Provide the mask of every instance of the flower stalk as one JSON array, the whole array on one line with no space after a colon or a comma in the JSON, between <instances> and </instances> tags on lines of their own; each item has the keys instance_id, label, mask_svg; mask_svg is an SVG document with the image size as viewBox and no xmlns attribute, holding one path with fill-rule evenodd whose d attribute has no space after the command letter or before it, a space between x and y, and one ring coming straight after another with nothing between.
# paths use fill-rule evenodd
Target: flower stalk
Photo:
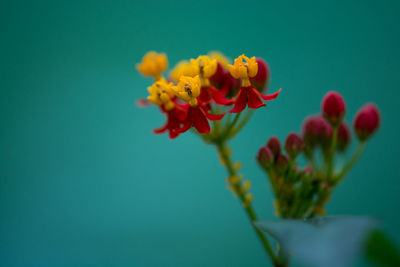
<instances>
[{"instance_id":1,"label":"flower stalk","mask_svg":"<svg viewBox=\"0 0 400 267\"><path fill-rule=\"evenodd\" d=\"M258 220L258 218L253 208L251 201L247 198L245 193L242 189L242 182L238 181L237 183L232 183L233 189L238 198L241 203L248 218L253 228L260 240L266 252L269 256L271 260L276 267L285 265L275 254L267 238L259 229L255 227L254 222ZM217 148L218 153L230 177L238 177L237 169L235 169L229 154L228 152L229 150L225 142L223 141L219 141L214 144Z\"/></svg>"}]
</instances>

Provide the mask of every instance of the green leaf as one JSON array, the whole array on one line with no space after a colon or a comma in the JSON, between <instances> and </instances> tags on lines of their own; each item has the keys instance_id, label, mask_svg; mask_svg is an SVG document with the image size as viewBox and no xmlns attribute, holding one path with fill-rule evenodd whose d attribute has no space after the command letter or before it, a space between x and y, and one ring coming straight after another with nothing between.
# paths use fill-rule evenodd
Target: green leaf
<instances>
[{"instance_id":1,"label":"green leaf","mask_svg":"<svg viewBox=\"0 0 400 267\"><path fill-rule=\"evenodd\" d=\"M256 222L256 225L260 230L268 233L276 239L282 248L282 252L285 257L305 266L316 267L335 267L339 266L344 267L352 265L364 246L370 232L375 228L377 224L376 220L368 217L345 216L341 217L326 217L307 220L269 220Z\"/></svg>"},{"instance_id":2,"label":"green leaf","mask_svg":"<svg viewBox=\"0 0 400 267\"><path fill-rule=\"evenodd\" d=\"M389 238L382 232L378 230L373 230L370 235L366 245L366 254L367 258L380 266L390 267L391 266L400 266L400 255L398 250Z\"/></svg>"}]
</instances>

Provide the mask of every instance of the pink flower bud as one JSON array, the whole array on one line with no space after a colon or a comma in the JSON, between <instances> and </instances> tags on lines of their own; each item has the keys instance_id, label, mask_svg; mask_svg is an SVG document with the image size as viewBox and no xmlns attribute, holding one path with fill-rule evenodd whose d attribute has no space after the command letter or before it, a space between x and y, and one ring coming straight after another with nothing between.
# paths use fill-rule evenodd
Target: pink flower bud
<instances>
[{"instance_id":1,"label":"pink flower bud","mask_svg":"<svg viewBox=\"0 0 400 267\"><path fill-rule=\"evenodd\" d=\"M332 136L333 131L331 126L324 118L319 115L315 115L307 117L303 124L302 129L302 134L305 145L309 148L313 148L318 145L324 146L329 143Z\"/></svg>"},{"instance_id":2,"label":"pink flower bud","mask_svg":"<svg viewBox=\"0 0 400 267\"><path fill-rule=\"evenodd\" d=\"M288 156L287 156L283 154L279 154L277 158L276 157L276 161L275 165L276 169L279 173L284 173L287 169L289 165L289 160Z\"/></svg>"},{"instance_id":3,"label":"pink flower bud","mask_svg":"<svg viewBox=\"0 0 400 267\"><path fill-rule=\"evenodd\" d=\"M371 103L364 105L358 112L355 118L354 123L355 132L360 140L363 141L367 139L376 131L380 124L380 116L379 111L376 105Z\"/></svg>"},{"instance_id":4,"label":"pink flower bud","mask_svg":"<svg viewBox=\"0 0 400 267\"><path fill-rule=\"evenodd\" d=\"M336 126L340 123L346 111L346 106L343 97L338 93L334 91L329 91L324 97L322 101L322 105L321 106L323 115L328 121L331 125Z\"/></svg>"},{"instance_id":5,"label":"pink flower bud","mask_svg":"<svg viewBox=\"0 0 400 267\"><path fill-rule=\"evenodd\" d=\"M303 147L303 141L301 137L298 134L294 133L290 133L287 137L285 143L285 149L289 155L292 159L296 158L297 156L301 151Z\"/></svg>"},{"instance_id":6,"label":"pink flower bud","mask_svg":"<svg viewBox=\"0 0 400 267\"><path fill-rule=\"evenodd\" d=\"M281 153L281 147L279 139L275 136L273 136L268 140L267 145L271 151L275 158Z\"/></svg>"},{"instance_id":7,"label":"pink flower bud","mask_svg":"<svg viewBox=\"0 0 400 267\"><path fill-rule=\"evenodd\" d=\"M256 62L258 63L258 71L255 77L251 78L250 80L254 87L261 92L264 91L269 80L270 74L270 70L268 65L264 59L260 58L256 58Z\"/></svg>"},{"instance_id":8,"label":"pink flower bud","mask_svg":"<svg viewBox=\"0 0 400 267\"><path fill-rule=\"evenodd\" d=\"M265 146L264 146L259 149L257 157L257 160L262 166L267 167L271 166L274 160L274 156L272 152L269 147Z\"/></svg>"},{"instance_id":9,"label":"pink flower bud","mask_svg":"<svg viewBox=\"0 0 400 267\"><path fill-rule=\"evenodd\" d=\"M348 146L349 142L350 144L351 136L350 131L348 126L347 123L343 122L342 121L338 128L337 145L337 149L340 151L345 151Z\"/></svg>"}]
</instances>

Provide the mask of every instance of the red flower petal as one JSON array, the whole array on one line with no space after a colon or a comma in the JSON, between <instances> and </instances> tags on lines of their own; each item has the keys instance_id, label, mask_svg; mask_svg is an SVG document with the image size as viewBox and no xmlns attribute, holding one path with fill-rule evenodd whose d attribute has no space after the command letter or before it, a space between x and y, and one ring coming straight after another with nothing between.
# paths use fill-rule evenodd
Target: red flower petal
<instances>
[{"instance_id":1,"label":"red flower petal","mask_svg":"<svg viewBox=\"0 0 400 267\"><path fill-rule=\"evenodd\" d=\"M204 111L204 113L207 119L213 121L221 120L224 117L225 113L221 114L212 114Z\"/></svg>"},{"instance_id":2,"label":"red flower petal","mask_svg":"<svg viewBox=\"0 0 400 267\"><path fill-rule=\"evenodd\" d=\"M165 132L168 128L168 121L164 126L154 129L153 130L154 133L157 134L161 134Z\"/></svg>"},{"instance_id":3,"label":"red flower petal","mask_svg":"<svg viewBox=\"0 0 400 267\"><path fill-rule=\"evenodd\" d=\"M170 139L174 139L179 136L179 132L180 133L178 129L171 129L169 132L169 137Z\"/></svg>"},{"instance_id":4,"label":"red flower petal","mask_svg":"<svg viewBox=\"0 0 400 267\"><path fill-rule=\"evenodd\" d=\"M174 109L176 117L179 121L183 121L187 118L188 114L188 106L189 105L185 106L181 104L176 103L176 108Z\"/></svg>"},{"instance_id":5,"label":"red flower petal","mask_svg":"<svg viewBox=\"0 0 400 267\"><path fill-rule=\"evenodd\" d=\"M261 98L265 101L269 101L274 99L277 98L282 89L281 88L276 92L272 94L266 95L264 95L262 94L257 91L257 92Z\"/></svg>"},{"instance_id":6,"label":"red flower petal","mask_svg":"<svg viewBox=\"0 0 400 267\"><path fill-rule=\"evenodd\" d=\"M239 92L236 98L235 103L233 109L228 112L232 113L238 113L242 111L246 108L247 102L247 88L243 87L241 87Z\"/></svg>"},{"instance_id":7,"label":"red flower petal","mask_svg":"<svg viewBox=\"0 0 400 267\"><path fill-rule=\"evenodd\" d=\"M204 86L202 87L201 88L200 94L197 98L200 103L204 103L206 104L210 102L211 100L211 94L208 86Z\"/></svg>"},{"instance_id":8,"label":"red flower petal","mask_svg":"<svg viewBox=\"0 0 400 267\"><path fill-rule=\"evenodd\" d=\"M259 92L252 86L251 86L247 88L248 104L249 108L256 109L262 107L267 105L261 101L260 96L257 92Z\"/></svg>"},{"instance_id":9,"label":"red flower petal","mask_svg":"<svg viewBox=\"0 0 400 267\"><path fill-rule=\"evenodd\" d=\"M188 116L186 119L183 123L182 127L176 130L179 133L183 133L187 131L191 128L193 123L192 122L192 118L189 113Z\"/></svg>"},{"instance_id":10,"label":"red flower petal","mask_svg":"<svg viewBox=\"0 0 400 267\"><path fill-rule=\"evenodd\" d=\"M210 131L210 126L206 117L203 111L198 107L195 107L190 110L192 118L193 126L199 133L209 133Z\"/></svg>"},{"instance_id":11,"label":"red flower petal","mask_svg":"<svg viewBox=\"0 0 400 267\"><path fill-rule=\"evenodd\" d=\"M211 96L213 100L214 100L216 104L223 105L232 105L233 103L233 99L228 99L224 97L223 93L211 86L209 86L209 91L211 92Z\"/></svg>"}]
</instances>

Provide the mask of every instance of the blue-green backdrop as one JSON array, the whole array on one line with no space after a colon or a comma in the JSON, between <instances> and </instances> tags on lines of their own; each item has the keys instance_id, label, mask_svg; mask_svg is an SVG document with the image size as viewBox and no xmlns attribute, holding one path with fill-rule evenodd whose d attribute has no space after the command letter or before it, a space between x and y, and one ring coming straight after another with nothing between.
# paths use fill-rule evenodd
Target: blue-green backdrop
<instances>
[{"instance_id":1,"label":"blue-green backdrop","mask_svg":"<svg viewBox=\"0 0 400 267\"><path fill-rule=\"evenodd\" d=\"M264 57L271 65L271 89L283 88L282 94L266 108L257 111L248 126L232 143L235 159L243 161L243 171L253 183L254 203L261 218L274 218L271 193L265 178L253 159L257 150L272 134L284 138L289 131L298 131L305 115L319 112L320 101L326 91L337 90L346 98L348 109L347 120L351 122L354 114L361 105L370 100L378 104L383 118L380 131L370 142L367 150L346 181L340 185L328 207L329 213L371 215L381 218L396 242L400 244L399 211L400 176L398 163L400 119L398 111L400 90L400 7L398 1L200 1L194 2L147 1L1 1L0 9L0 266L263 266L267 259L238 202L226 188L225 171L219 163L214 151L189 132L172 141L165 136L156 136L151 133L152 128L162 125L164 120L156 108L138 109L134 103L136 99L146 96L146 87L151 83L136 72L134 66L149 49L168 53L170 64L217 49L232 58L242 53Z\"/></svg>"}]
</instances>

